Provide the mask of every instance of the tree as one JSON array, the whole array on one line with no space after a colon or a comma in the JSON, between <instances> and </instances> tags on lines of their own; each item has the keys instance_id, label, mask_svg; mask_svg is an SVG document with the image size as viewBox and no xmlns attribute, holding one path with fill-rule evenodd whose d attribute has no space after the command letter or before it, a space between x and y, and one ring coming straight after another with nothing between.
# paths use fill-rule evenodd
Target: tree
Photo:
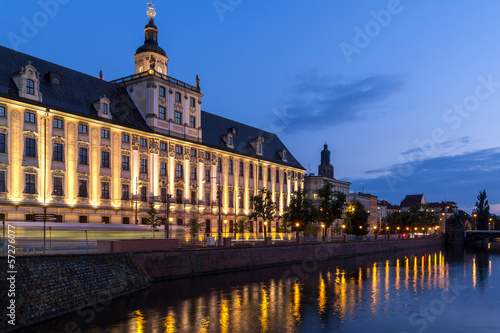
<instances>
[{"instance_id":1,"label":"tree","mask_svg":"<svg viewBox=\"0 0 500 333\"><path fill-rule=\"evenodd\" d=\"M197 215L193 215L187 222L186 227L191 235L192 242L194 243L195 235L197 235L201 230L204 227L205 223L203 222L199 222L199 219Z\"/></svg>"},{"instance_id":2,"label":"tree","mask_svg":"<svg viewBox=\"0 0 500 333\"><path fill-rule=\"evenodd\" d=\"M477 214L476 219L477 230L488 230L488 226L490 215L490 208L489 203L487 199L486 191L484 190L482 192L480 191L478 197L477 195L477 200L478 200L475 205L476 207L473 211Z\"/></svg>"},{"instance_id":3,"label":"tree","mask_svg":"<svg viewBox=\"0 0 500 333\"><path fill-rule=\"evenodd\" d=\"M157 211L156 211L154 202L149 202L149 209L148 213L149 217L147 219L147 224L150 225L153 231L153 238L155 238L155 234L154 233L158 231L158 227L163 223L163 219L157 216Z\"/></svg>"},{"instance_id":4,"label":"tree","mask_svg":"<svg viewBox=\"0 0 500 333\"><path fill-rule=\"evenodd\" d=\"M272 199L272 192L265 189L261 189L259 194L250 198L253 203L253 212L249 216L249 218L257 223L260 218L262 221L266 221L270 224L276 217L276 205ZM264 225L264 233L266 236L266 228Z\"/></svg>"},{"instance_id":5,"label":"tree","mask_svg":"<svg viewBox=\"0 0 500 333\"><path fill-rule=\"evenodd\" d=\"M369 222L368 224L369 213L365 209L364 205L357 200L352 200L351 205L346 208L344 222L346 226L346 231L348 234L361 235L366 235L369 231Z\"/></svg>"},{"instance_id":6,"label":"tree","mask_svg":"<svg viewBox=\"0 0 500 333\"><path fill-rule=\"evenodd\" d=\"M403 232L409 232L413 233L417 231L421 232L422 231L428 232L429 228L433 228L439 224L439 216L435 213L428 209L427 205L418 204L414 204L409 207L408 211L400 212L394 212L386 217L387 226L389 226L392 233L397 232L397 230L401 230Z\"/></svg>"},{"instance_id":7,"label":"tree","mask_svg":"<svg viewBox=\"0 0 500 333\"><path fill-rule=\"evenodd\" d=\"M318 189L319 207L319 218L322 223L324 223L326 228L328 228L332 225L334 221L341 218L344 211L345 204L346 200L346 195L338 191L334 191L334 185L330 182L325 180L322 187Z\"/></svg>"},{"instance_id":8,"label":"tree","mask_svg":"<svg viewBox=\"0 0 500 333\"><path fill-rule=\"evenodd\" d=\"M235 233L241 233L243 238L243 236L244 231L250 231L252 228L252 221L248 219L242 218L236 222L234 226L235 228Z\"/></svg>"},{"instance_id":9,"label":"tree","mask_svg":"<svg viewBox=\"0 0 500 333\"><path fill-rule=\"evenodd\" d=\"M313 204L312 200L307 198L304 190L299 190L292 193L292 197L289 205L283 215L283 221L292 225L292 230L299 231L304 231L309 224L318 220L319 216L319 211Z\"/></svg>"}]
</instances>

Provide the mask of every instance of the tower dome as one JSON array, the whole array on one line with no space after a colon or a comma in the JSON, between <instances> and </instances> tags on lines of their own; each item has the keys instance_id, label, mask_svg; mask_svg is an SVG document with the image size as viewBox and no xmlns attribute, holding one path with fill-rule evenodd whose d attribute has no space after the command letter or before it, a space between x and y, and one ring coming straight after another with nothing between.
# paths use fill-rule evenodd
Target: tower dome
<instances>
[{"instance_id":1,"label":"tower dome","mask_svg":"<svg viewBox=\"0 0 500 333\"><path fill-rule=\"evenodd\" d=\"M148 23L144 28L145 38L144 44L138 47L134 56L135 62L135 72L136 74L152 70L156 71L158 73L166 75L167 71L168 58L165 51L158 45L158 29L155 24L154 19L156 15L156 12L152 4L148 3L148 9L147 14L149 18Z\"/></svg>"}]
</instances>

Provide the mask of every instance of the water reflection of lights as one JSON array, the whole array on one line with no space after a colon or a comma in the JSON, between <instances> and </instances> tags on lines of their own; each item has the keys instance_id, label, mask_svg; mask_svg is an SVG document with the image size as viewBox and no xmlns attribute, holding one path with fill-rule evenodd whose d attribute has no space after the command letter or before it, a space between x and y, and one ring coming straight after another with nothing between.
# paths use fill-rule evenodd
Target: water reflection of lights
<instances>
[{"instance_id":1,"label":"water reflection of lights","mask_svg":"<svg viewBox=\"0 0 500 333\"><path fill-rule=\"evenodd\" d=\"M421 294L426 290L438 289L443 284L443 290L450 288L448 267L443 254L432 253L425 255L416 255L393 260L374 261L344 270L342 266L333 267L321 270L304 280L294 277L269 280L265 282L244 284L230 289L215 291L193 298L180 300L177 307L168 307L164 315L157 319L148 311L146 316L138 310L133 312L129 324L129 332L144 333L148 330L152 332L233 332L248 332L297 331L298 327L306 323L304 316L314 312L319 320L326 323L331 315L335 316L340 323L348 323L360 309L366 309L373 314L391 311L394 299L405 293L419 299ZM479 281L480 260L472 259L472 278L474 287ZM489 276L492 274L492 262L488 261ZM471 266L466 268L470 272Z\"/></svg>"},{"instance_id":2,"label":"water reflection of lights","mask_svg":"<svg viewBox=\"0 0 500 333\"><path fill-rule=\"evenodd\" d=\"M472 277L473 287L475 290L477 283L477 274L476 259L474 256L473 260L472 269Z\"/></svg>"},{"instance_id":3,"label":"water reflection of lights","mask_svg":"<svg viewBox=\"0 0 500 333\"><path fill-rule=\"evenodd\" d=\"M301 295L301 288L299 284L298 283L294 283L293 288L293 303L292 307L293 309L292 313L295 321L300 323L300 315Z\"/></svg>"},{"instance_id":4,"label":"water reflection of lights","mask_svg":"<svg viewBox=\"0 0 500 333\"><path fill-rule=\"evenodd\" d=\"M145 333L144 329L144 325L145 321L144 317L140 310L137 310L134 312L135 316L135 332L138 333Z\"/></svg>"},{"instance_id":5,"label":"water reflection of lights","mask_svg":"<svg viewBox=\"0 0 500 333\"><path fill-rule=\"evenodd\" d=\"M318 306L318 312L320 315L324 313L325 311L327 299L326 290L326 284L321 274L320 275L319 287Z\"/></svg>"},{"instance_id":6,"label":"water reflection of lights","mask_svg":"<svg viewBox=\"0 0 500 333\"><path fill-rule=\"evenodd\" d=\"M169 311L167 317L166 315L164 323L165 329L165 333L171 333L175 332L175 314L171 311Z\"/></svg>"},{"instance_id":7,"label":"water reflection of lights","mask_svg":"<svg viewBox=\"0 0 500 333\"><path fill-rule=\"evenodd\" d=\"M377 262L374 262L373 266L372 275L372 287L371 300L372 298L371 309L372 313L376 313L376 306L378 302L379 292L378 279L377 266Z\"/></svg>"}]
</instances>

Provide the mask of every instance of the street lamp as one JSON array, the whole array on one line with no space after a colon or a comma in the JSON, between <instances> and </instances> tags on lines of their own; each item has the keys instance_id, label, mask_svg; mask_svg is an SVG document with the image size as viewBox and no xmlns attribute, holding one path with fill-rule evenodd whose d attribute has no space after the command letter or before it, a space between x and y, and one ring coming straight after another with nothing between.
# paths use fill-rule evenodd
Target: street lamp
<instances>
[{"instance_id":1,"label":"street lamp","mask_svg":"<svg viewBox=\"0 0 500 333\"><path fill-rule=\"evenodd\" d=\"M296 239L298 239L299 235L299 229L300 223L297 222L296 225Z\"/></svg>"},{"instance_id":2,"label":"street lamp","mask_svg":"<svg viewBox=\"0 0 500 333\"><path fill-rule=\"evenodd\" d=\"M326 237L326 233L325 224L324 223L322 224L321 225L323 232L323 237Z\"/></svg>"},{"instance_id":3,"label":"street lamp","mask_svg":"<svg viewBox=\"0 0 500 333\"><path fill-rule=\"evenodd\" d=\"M167 239L170 238L170 222L171 218L169 217L170 213L170 199L172 195L168 193L168 187L169 183L168 180L165 180L160 183L165 187L165 194L166 195L162 196L162 200L165 205L165 236Z\"/></svg>"},{"instance_id":4,"label":"street lamp","mask_svg":"<svg viewBox=\"0 0 500 333\"><path fill-rule=\"evenodd\" d=\"M341 236L342 236L346 227L344 223L342 226L341 232Z\"/></svg>"},{"instance_id":5,"label":"street lamp","mask_svg":"<svg viewBox=\"0 0 500 333\"><path fill-rule=\"evenodd\" d=\"M474 230L477 230L476 221L477 213L475 213L473 214L474 220Z\"/></svg>"},{"instance_id":6,"label":"street lamp","mask_svg":"<svg viewBox=\"0 0 500 333\"><path fill-rule=\"evenodd\" d=\"M227 237L226 227L227 225L227 221L225 218L224 223L224 232L225 236L223 237Z\"/></svg>"},{"instance_id":7,"label":"street lamp","mask_svg":"<svg viewBox=\"0 0 500 333\"><path fill-rule=\"evenodd\" d=\"M264 239L266 239L267 235L267 221L264 221Z\"/></svg>"}]
</instances>

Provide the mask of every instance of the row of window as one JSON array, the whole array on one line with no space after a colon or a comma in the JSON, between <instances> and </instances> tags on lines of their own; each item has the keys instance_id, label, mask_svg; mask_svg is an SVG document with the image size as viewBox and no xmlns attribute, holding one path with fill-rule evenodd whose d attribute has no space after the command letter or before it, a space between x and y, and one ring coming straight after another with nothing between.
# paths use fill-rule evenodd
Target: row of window
<instances>
[{"instance_id":1,"label":"row of window","mask_svg":"<svg viewBox=\"0 0 500 333\"><path fill-rule=\"evenodd\" d=\"M160 86L159 89L159 96L165 98L166 96L166 89L164 86ZM177 103L181 103L181 93L179 92L175 92L175 102ZM190 107L196 107L196 99L192 97L190 99Z\"/></svg>"},{"instance_id":2,"label":"row of window","mask_svg":"<svg viewBox=\"0 0 500 333\"><path fill-rule=\"evenodd\" d=\"M25 156L30 157L36 157L36 139L26 138L25 141ZM55 143L53 145L53 160L58 161L63 161L64 159L63 144ZM79 147L79 164L88 165L88 148ZM110 168L110 152L104 151L101 154L101 167ZM129 171L130 169L130 157L127 155L122 155L122 170ZM145 158L140 158L140 173L148 173L148 160ZM180 164L176 164L175 169L175 178L183 178L183 166ZM5 134L0 134L0 152L5 154ZM167 176L167 166L165 162L160 162L160 176ZM195 180L197 179L197 167L191 167L190 179ZM230 158L228 165L228 172L230 175L234 174L233 160ZM249 164L249 178L254 179L254 168L253 164ZM258 176L259 181L263 179L263 166L258 166ZM244 166L243 162L239 162L239 174L244 175ZM217 171L222 173L221 158L218 158ZM279 170L275 170L275 177L276 183L280 183ZM210 169L207 169L205 175L205 180L210 180L211 176ZM271 168L267 167L267 179L271 180ZM182 153L182 147L176 146L176 153ZM191 150L192 155L196 156L196 150ZM283 176L286 180L287 174L285 170ZM290 175L294 178L294 172Z\"/></svg>"},{"instance_id":3,"label":"row of window","mask_svg":"<svg viewBox=\"0 0 500 333\"><path fill-rule=\"evenodd\" d=\"M234 172L234 163L231 158L228 163L228 174L233 176ZM250 163L249 168L249 178L252 179L254 178L254 165ZM258 165L258 180L263 180L263 167ZM219 156L217 163L217 172L222 172L222 161ZM244 174L244 165L242 161L240 161L239 166L239 174L242 175ZM276 183L280 183L279 171L277 168L275 171L275 179ZM267 180L270 181L271 179L271 167L267 167ZM284 179L287 179L287 173L285 170L283 174ZM295 173L292 170L291 175L292 179L295 177ZM300 174L297 174L298 179L300 180Z\"/></svg>"}]
</instances>

